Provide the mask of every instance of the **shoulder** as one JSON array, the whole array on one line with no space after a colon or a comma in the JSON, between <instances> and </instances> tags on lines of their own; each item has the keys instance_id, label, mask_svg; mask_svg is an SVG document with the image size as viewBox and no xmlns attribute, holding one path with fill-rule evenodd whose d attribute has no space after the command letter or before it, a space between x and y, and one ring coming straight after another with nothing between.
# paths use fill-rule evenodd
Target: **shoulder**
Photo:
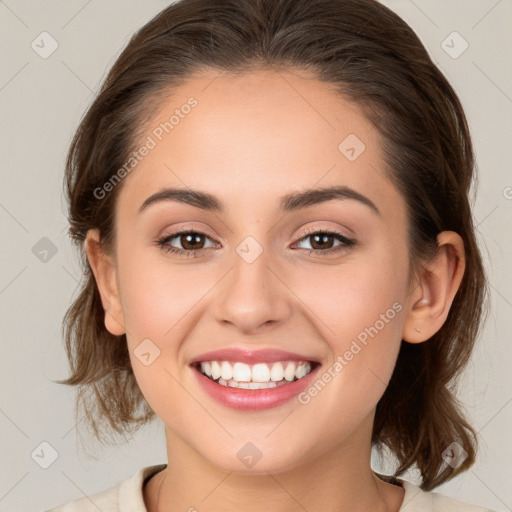
<instances>
[{"instance_id":1,"label":"shoulder","mask_svg":"<svg viewBox=\"0 0 512 512\"><path fill-rule=\"evenodd\" d=\"M66 504L51 509L45 512L98 512L99 509L103 512L117 512L127 510L134 512L146 512L143 496L143 486L146 480L166 467L165 463L159 465L144 467L138 470L133 476L117 485L101 492L91 495L75 499Z\"/></svg>"},{"instance_id":2,"label":"shoulder","mask_svg":"<svg viewBox=\"0 0 512 512\"><path fill-rule=\"evenodd\" d=\"M407 481L399 479L405 491L404 500L398 512L490 512L494 512L484 507L468 504L437 492L429 491L431 492L424 491L418 486Z\"/></svg>"},{"instance_id":3,"label":"shoulder","mask_svg":"<svg viewBox=\"0 0 512 512\"><path fill-rule=\"evenodd\" d=\"M91 512L101 510L104 512L117 512L120 510L118 497L120 484L118 485L96 494L75 499L70 502L49 510L46 512Z\"/></svg>"}]
</instances>

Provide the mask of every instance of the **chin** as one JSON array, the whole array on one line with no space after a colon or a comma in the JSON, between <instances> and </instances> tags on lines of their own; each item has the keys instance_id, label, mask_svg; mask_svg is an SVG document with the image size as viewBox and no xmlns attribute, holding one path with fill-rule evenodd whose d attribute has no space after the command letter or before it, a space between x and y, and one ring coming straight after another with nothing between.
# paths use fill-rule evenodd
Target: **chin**
<instances>
[{"instance_id":1,"label":"chin","mask_svg":"<svg viewBox=\"0 0 512 512\"><path fill-rule=\"evenodd\" d=\"M258 443L244 442L235 444L241 448L235 448L232 452L219 454L209 454L205 456L212 464L225 471L233 472L239 474L246 475L263 476L272 473L278 474L290 470L298 465L300 456L297 450L293 450L289 445L286 451L280 452L278 446L263 448L258 448Z\"/></svg>"}]
</instances>

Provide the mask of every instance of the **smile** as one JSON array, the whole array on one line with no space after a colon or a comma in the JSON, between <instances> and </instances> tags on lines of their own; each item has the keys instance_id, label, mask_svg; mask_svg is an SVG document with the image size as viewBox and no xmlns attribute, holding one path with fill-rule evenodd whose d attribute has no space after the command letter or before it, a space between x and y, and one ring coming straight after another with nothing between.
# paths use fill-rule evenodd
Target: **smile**
<instances>
[{"instance_id":1,"label":"smile","mask_svg":"<svg viewBox=\"0 0 512 512\"><path fill-rule=\"evenodd\" d=\"M191 367L201 389L211 398L220 404L231 409L259 411L283 405L290 402L309 386L318 373L321 365L316 361L292 360L284 360L265 363L260 361L254 364L249 364L238 361L214 360L194 361Z\"/></svg>"},{"instance_id":2,"label":"smile","mask_svg":"<svg viewBox=\"0 0 512 512\"><path fill-rule=\"evenodd\" d=\"M218 361L205 361L197 364L197 368L200 372L211 380L223 386L246 389L266 389L281 386L300 379L304 377L310 373L312 369L312 363L305 361L281 361L270 363L260 363L251 365L240 362Z\"/></svg>"}]
</instances>

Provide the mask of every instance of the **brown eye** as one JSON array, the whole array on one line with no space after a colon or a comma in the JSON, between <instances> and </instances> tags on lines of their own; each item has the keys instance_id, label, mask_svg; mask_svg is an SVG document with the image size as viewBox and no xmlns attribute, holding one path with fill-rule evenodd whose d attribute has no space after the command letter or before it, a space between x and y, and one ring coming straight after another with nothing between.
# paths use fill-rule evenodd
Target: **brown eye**
<instances>
[{"instance_id":1,"label":"brown eye","mask_svg":"<svg viewBox=\"0 0 512 512\"><path fill-rule=\"evenodd\" d=\"M204 235L197 233L185 233L187 234L182 234L174 238L179 238L181 244L184 249L188 250L192 250L201 249L200 244L201 246L201 239L204 238ZM204 244L204 240L202 243Z\"/></svg>"},{"instance_id":2,"label":"brown eye","mask_svg":"<svg viewBox=\"0 0 512 512\"><path fill-rule=\"evenodd\" d=\"M302 243L303 241L310 240L310 244L311 248L303 247L303 249L309 250L310 253L317 253L322 254L335 252L347 249L355 244L355 240L349 238L338 232L325 231L317 230L317 231L309 233L304 236L299 240L298 244ZM336 241L340 242L336 245L335 245Z\"/></svg>"},{"instance_id":3,"label":"brown eye","mask_svg":"<svg viewBox=\"0 0 512 512\"><path fill-rule=\"evenodd\" d=\"M195 231L182 231L163 236L157 241L157 245L162 249L168 252L180 255L189 256L194 256L198 252L206 248L204 245L207 241L212 239L209 236L203 233ZM170 242L177 241L181 247L177 247Z\"/></svg>"},{"instance_id":4,"label":"brown eye","mask_svg":"<svg viewBox=\"0 0 512 512\"><path fill-rule=\"evenodd\" d=\"M309 237L312 241L311 245L312 245L313 249L328 249L332 248L334 241L334 236L329 234L318 234L314 235L310 235Z\"/></svg>"}]
</instances>

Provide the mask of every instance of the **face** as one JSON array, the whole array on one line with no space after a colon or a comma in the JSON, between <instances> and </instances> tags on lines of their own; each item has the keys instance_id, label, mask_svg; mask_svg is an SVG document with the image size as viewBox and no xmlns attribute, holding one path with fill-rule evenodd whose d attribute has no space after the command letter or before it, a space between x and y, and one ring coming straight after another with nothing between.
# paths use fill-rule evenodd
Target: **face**
<instances>
[{"instance_id":1,"label":"face","mask_svg":"<svg viewBox=\"0 0 512 512\"><path fill-rule=\"evenodd\" d=\"M201 458L230 471L259 473L297 467L333 449L346 452L369 441L375 408L391 376L401 342L407 298L409 262L406 205L400 194L386 177L378 133L355 106L312 77L288 72L263 71L231 78L213 71L196 76L166 98L142 136L138 163L123 180L116 206L116 243L113 261L118 296L110 310L120 333L126 332L134 373L146 400L165 424L169 438L179 440ZM250 356L250 351L269 350L259 358L271 371L276 361L283 361L283 371L296 358L312 362L312 372L293 383L264 390L233 388L206 380L190 362L211 359L207 352L235 348ZM181 202L168 189L200 192L214 197L220 208L199 207L198 195ZM336 186L343 194L308 196L310 201L283 201L283 197ZM256 450L262 455L254 469L240 463L239 450ZM219 361L248 362L238 352L214 358ZM175 112L173 126L164 125Z\"/></svg>"}]
</instances>

